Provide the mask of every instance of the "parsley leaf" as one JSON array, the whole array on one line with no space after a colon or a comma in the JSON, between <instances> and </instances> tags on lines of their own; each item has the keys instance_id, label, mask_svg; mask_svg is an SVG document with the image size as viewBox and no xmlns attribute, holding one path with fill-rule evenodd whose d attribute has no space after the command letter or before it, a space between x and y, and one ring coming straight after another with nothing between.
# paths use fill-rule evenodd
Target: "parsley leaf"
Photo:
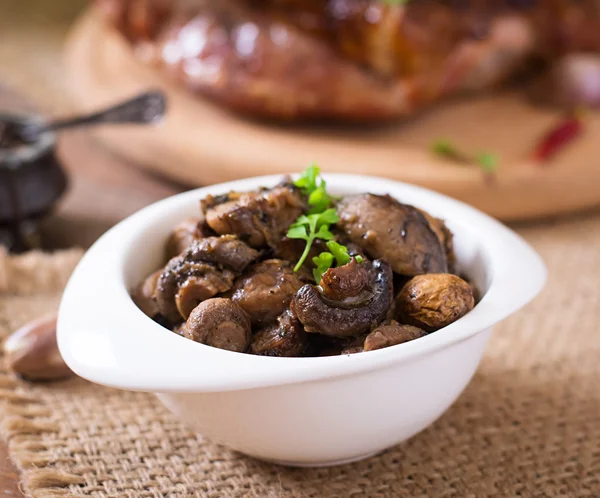
<instances>
[{"instance_id":1,"label":"parsley leaf","mask_svg":"<svg viewBox=\"0 0 600 498\"><path fill-rule=\"evenodd\" d=\"M329 207L331 203L331 199L326 190L326 182L323 180L321 180L321 184L310 194L308 199L308 203L310 207L309 213L317 213L322 212Z\"/></svg>"},{"instance_id":2,"label":"parsley leaf","mask_svg":"<svg viewBox=\"0 0 600 498\"><path fill-rule=\"evenodd\" d=\"M485 173L493 173L498 169L500 161L497 155L488 151L482 151L475 155L471 155L461 150L449 140L445 139L439 139L432 143L431 148L432 152L436 155L450 160L456 163L466 165L477 166Z\"/></svg>"},{"instance_id":3,"label":"parsley leaf","mask_svg":"<svg viewBox=\"0 0 600 498\"><path fill-rule=\"evenodd\" d=\"M448 157L452 157L457 155L457 150L455 145L450 141L446 139L439 139L432 143L431 148L433 153L439 156Z\"/></svg>"},{"instance_id":4,"label":"parsley leaf","mask_svg":"<svg viewBox=\"0 0 600 498\"><path fill-rule=\"evenodd\" d=\"M329 241L326 245L334 257L338 266L345 265L351 261L351 257L349 256L347 247L344 246L335 241Z\"/></svg>"},{"instance_id":5,"label":"parsley leaf","mask_svg":"<svg viewBox=\"0 0 600 498\"><path fill-rule=\"evenodd\" d=\"M487 152L482 152L477 155L476 160L480 167L486 172L490 173L496 171L499 161L498 156L494 154Z\"/></svg>"},{"instance_id":6,"label":"parsley leaf","mask_svg":"<svg viewBox=\"0 0 600 498\"><path fill-rule=\"evenodd\" d=\"M290 227L287 233L287 237L289 238L296 239L302 239L306 240L308 236L307 234L306 227L302 226L294 226Z\"/></svg>"},{"instance_id":7,"label":"parsley leaf","mask_svg":"<svg viewBox=\"0 0 600 498\"><path fill-rule=\"evenodd\" d=\"M308 196L308 203L310 207L309 214L321 213L332 205L333 198L326 192L326 181L320 177L320 168L314 163L308 167L294 183L297 187L301 189L304 194Z\"/></svg>"},{"instance_id":8,"label":"parsley leaf","mask_svg":"<svg viewBox=\"0 0 600 498\"><path fill-rule=\"evenodd\" d=\"M332 267L334 261L334 257L331 253L327 252L323 252L318 256L313 258L312 260L315 266L313 270L313 276L316 282L319 283L323 274L330 268Z\"/></svg>"},{"instance_id":9,"label":"parsley leaf","mask_svg":"<svg viewBox=\"0 0 600 498\"><path fill-rule=\"evenodd\" d=\"M317 187L317 179L320 173L320 168L314 163L308 167L294 183L294 185L301 189L304 193L308 195L312 193Z\"/></svg>"},{"instance_id":10,"label":"parsley leaf","mask_svg":"<svg viewBox=\"0 0 600 498\"><path fill-rule=\"evenodd\" d=\"M299 216L295 223L290 226L287 233L287 237L294 239L301 239L306 241L306 246L301 257L293 270L298 271L304 263L309 253L315 239L332 240L334 236L329 229L330 225L340 221L335 209L331 208L324 211L325 212Z\"/></svg>"},{"instance_id":11,"label":"parsley leaf","mask_svg":"<svg viewBox=\"0 0 600 498\"><path fill-rule=\"evenodd\" d=\"M317 220L318 218L317 228L325 224L329 225L339 222L339 217L335 209L331 208L319 214ZM311 215L309 216L315 216Z\"/></svg>"},{"instance_id":12,"label":"parsley leaf","mask_svg":"<svg viewBox=\"0 0 600 498\"><path fill-rule=\"evenodd\" d=\"M339 218L335 209L330 207L333 203L334 197L328 194L326 189L327 185L325 180L320 177L320 168L314 163L306 169L294 183L308 198L309 210L307 215L302 215L288 228L287 237L293 239L298 239L306 241L306 246L294 269L295 273L299 270L306 260L313 244L316 239L328 241L327 246L331 252L323 252L311 260L316 265L312 273L318 283L323 273L333 266L334 261L340 266L349 263L351 259L348 253L348 249L334 240L335 236L330 230L330 226L338 222ZM362 263L362 257L356 256L357 261Z\"/></svg>"},{"instance_id":13,"label":"parsley leaf","mask_svg":"<svg viewBox=\"0 0 600 498\"><path fill-rule=\"evenodd\" d=\"M326 243L327 248L332 252L323 252L317 257L312 258L315 265L313 271L313 275L317 284L321 279L323 274L329 269L333 267L334 260L338 267L349 263L352 259L348 252L348 248L333 240L331 240ZM364 260L360 255L354 257L359 264Z\"/></svg>"}]
</instances>

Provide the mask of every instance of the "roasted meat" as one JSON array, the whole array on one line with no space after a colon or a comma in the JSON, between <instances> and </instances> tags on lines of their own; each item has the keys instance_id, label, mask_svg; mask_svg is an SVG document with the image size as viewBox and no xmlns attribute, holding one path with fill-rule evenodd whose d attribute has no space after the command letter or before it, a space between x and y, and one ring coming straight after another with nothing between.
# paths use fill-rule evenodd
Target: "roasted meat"
<instances>
[{"instance_id":1,"label":"roasted meat","mask_svg":"<svg viewBox=\"0 0 600 498\"><path fill-rule=\"evenodd\" d=\"M413 114L446 96L468 91L489 89L513 77L527 63L535 59L543 68L569 54L600 51L600 4L594 0L411 0L404 5L378 0L97 0L106 16L135 46L138 56L164 69L189 88L235 110L252 115L282 119L320 118L365 121L379 121Z\"/></svg>"}]
</instances>

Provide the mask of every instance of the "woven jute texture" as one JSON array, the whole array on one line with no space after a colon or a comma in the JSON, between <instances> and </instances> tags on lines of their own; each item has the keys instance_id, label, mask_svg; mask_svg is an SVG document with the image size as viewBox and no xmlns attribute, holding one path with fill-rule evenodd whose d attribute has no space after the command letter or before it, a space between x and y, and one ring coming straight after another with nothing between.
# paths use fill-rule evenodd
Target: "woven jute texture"
<instances>
[{"instance_id":1,"label":"woven jute texture","mask_svg":"<svg viewBox=\"0 0 600 498\"><path fill-rule=\"evenodd\" d=\"M497 327L482 364L472 383L451 409L431 427L405 443L365 461L341 467L320 469L289 469L255 461L208 442L179 423L151 394L129 393L94 386L80 379L48 385L29 385L0 372L1 425L11 456L22 471L23 489L33 497L291 497L588 497L600 497L600 300L600 216L596 215L520 228L520 232L541 252L550 269L550 280L543 294L532 304ZM51 255L34 254L12 258L0 256L0 333L4 336L21 324L56 307L62 286L79 256L78 251Z\"/></svg>"}]
</instances>

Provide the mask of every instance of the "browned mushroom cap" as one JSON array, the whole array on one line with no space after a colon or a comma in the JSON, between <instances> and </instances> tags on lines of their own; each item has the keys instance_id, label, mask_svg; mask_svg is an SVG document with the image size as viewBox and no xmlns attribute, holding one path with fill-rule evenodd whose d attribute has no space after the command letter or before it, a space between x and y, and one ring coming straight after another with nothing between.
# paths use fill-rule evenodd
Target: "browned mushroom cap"
<instances>
[{"instance_id":1,"label":"browned mushroom cap","mask_svg":"<svg viewBox=\"0 0 600 498\"><path fill-rule=\"evenodd\" d=\"M414 325L426 331L431 332L446 326L463 316L474 307L474 298L471 286L458 276L450 274L429 274L414 277L403 287L396 299L398 321Z\"/></svg>"},{"instance_id":2,"label":"browned mushroom cap","mask_svg":"<svg viewBox=\"0 0 600 498\"><path fill-rule=\"evenodd\" d=\"M219 293L229 290L233 284L235 274L242 271L253 261L258 257L258 252L251 248L234 236L223 236L221 237L211 237L193 242L191 246L180 255L170 260L162 272L157 283L156 300L160 313L167 319L174 323L180 321L182 316L185 320L189 313L198 303Z\"/></svg>"},{"instance_id":3,"label":"browned mushroom cap","mask_svg":"<svg viewBox=\"0 0 600 498\"><path fill-rule=\"evenodd\" d=\"M306 349L308 341L301 324L289 309L277 318L277 323L260 331L254 335L250 348L250 352L257 355L283 357L295 357L302 356Z\"/></svg>"},{"instance_id":4,"label":"browned mushroom cap","mask_svg":"<svg viewBox=\"0 0 600 498\"><path fill-rule=\"evenodd\" d=\"M346 345L342 350L340 354L344 355L353 354L359 353L364 351L364 343L366 336L362 335L347 343Z\"/></svg>"},{"instance_id":5,"label":"browned mushroom cap","mask_svg":"<svg viewBox=\"0 0 600 498\"><path fill-rule=\"evenodd\" d=\"M201 261L210 262L224 268L228 268L237 273L242 272L247 266L258 258L259 253L250 247L236 236L232 235L225 235L217 237L209 237L192 244L192 245L185 254L186 258L191 261Z\"/></svg>"},{"instance_id":6,"label":"browned mushroom cap","mask_svg":"<svg viewBox=\"0 0 600 498\"><path fill-rule=\"evenodd\" d=\"M184 323L181 323L172 327L171 330L178 335L185 337L185 328L186 322L182 322Z\"/></svg>"},{"instance_id":7,"label":"browned mushroom cap","mask_svg":"<svg viewBox=\"0 0 600 498\"><path fill-rule=\"evenodd\" d=\"M251 326L249 317L239 306L228 299L222 298L213 298L204 301L193 310L188 319L185 326L185 337L192 340L221 349L238 352L246 352L251 340Z\"/></svg>"},{"instance_id":8,"label":"browned mushroom cap","mask_svg":"<svg viewBox=\"0 0 600 498\"><path fill-rule=\"evenodd\" d=\"M336 301L329 299L313 285L306 285L301 288L292 301L291 308L303 325L306 332L317 333L340 338L355 337L368 331L384 319L393 301L392 272L390 265L381 259L376 261L363 263L368 272L370 289L365 289L360 295L342 301Z\"/></svg>"},{"instance_id":9,"label":"browned mushroom cap","mask_svg":"<svg viewBox=\"0 0 600 498\"><path fill-rule=\"evenodd\" d=\"M386 325L381 325L368 334L364 342L364 351L370 351L384 348L413 340L425 336L426 332L416 327L409 325L402 325L394 321Z\"/></svg>"},{"instance_id":10,"label":"browned mushroom cap","mask_svg":"<svg viewBox=\"0 0 600 498\"><path fill-rule=\"evenodd\" d=\"M162 271L163 270L158 270L146 278L132 293L132 298L135 304L149 317L153 318L159 314L158 306L156 300L156 295L157 283Z\"/></svg>"},{"instance_id":11,"label":"browned mushroom cap","mask_svg":"<svg viewBox=\"0 0 600 498\"><path fill-rule=\"evenodd\" d=\"M345 232L351 241L361 246L371 257L384 259L390 263L394 271L402 275L414 276L419 274L447 272L447 261L444 247L424 215L412 206L402 204L389 196L382 196L369 194L345 198L339 203L338 210L340 220L338 224Z\"/></svg>"},{"instance_id":12,"label":"browned mushroom cap","mask_svg":"<svg viewBox=\"0 0 600 498\"><path fill-rule=\"evenodd\" d=\"M225 292L230 289L234 282L235 274L229 270L224 269L219 271L213 264L200 262L198 263L186 263L181 269L184 274L189 275L185 280L181 281L175 296L175 304L182 318L188 317L191 312L199 303L220 293Z\"/></svg>"},{"instance_id":13,"label":"browned mushroom cap","mask_svg":"<svg viewBox=\"0 0 600 498\"><path fill-rule=\"evenodd\" d=\"M274 248L280 241L288 227L302 212L306 206L305 198L297 188L289 184L283 184L270 189L241 193L230 193L225 196L211 197L204 200L202 206L206 216L207 224L216 232L220 234L236 234L254 248L268 245Z\"/></svg>"},{"instance_id":14,"label":"browned mushroom cap","mask_svg":"<svg viewBox=\"0 0 600 498\"><path fill-rule=\"evenodd\" d=\"M189 218L177 224L168 237L166 245L166 250L167 260L177 256L193 244L193 242L215 235L205 223L204 218L197 218Z\"/></svg>"},{"instance_id":15,"label":"browned mushroom cap","mask_svg":"<svg viewBox=\"0 0 600 498\"><path fill-rule=\"evenodd\" d=\"M250 317L253 325L264 326L273 323L288 307L294 295L303 286L302 274L294 272L289 262L276 259L270 259L257 264L251 268L247 274L236 282L232 296L232 300L242 307Z\"/></svg>"},{"instance_id":16,"label":"browned mushroom cap","mask_svg":"<svg viewBox=\"0 0 600 498\"><path fill-rule=\"evenodd\" d=\"M419 210L424 216L432 229L440 241L440 242L444 248L448 265L448 273L454 273L456 262L456 256L454 251L453 234L447 227L444 221L438 218L433 217L428 213L422 210Z\"/></svg>"},{"instance_id":17,"label":"browned mushroom cap","mask_svg":"<svg viewBox=\"0 0 600 498\"><path fill-rule=\"evenodd\" d=\"M311 334L306 334L307 344L306 356L312 357L335 356L341 354L341 352L349 343L349 339L341 339L316 333L309 333Z\"/></svg>"},{"instance_id":18,"label":"browned mushroom cap","mask_svg":"<svg viewBox=\"0 0 600 498\"><path fill-rule=\"evenodd\" d=\"M342 301L357 297L365 290L370 290L369 273L366 266L358 263L354 257L349 263L340 267L328 269L321 277L320 286L324 295L329 299L336 301Z\"/></svg>"}]
</instances>

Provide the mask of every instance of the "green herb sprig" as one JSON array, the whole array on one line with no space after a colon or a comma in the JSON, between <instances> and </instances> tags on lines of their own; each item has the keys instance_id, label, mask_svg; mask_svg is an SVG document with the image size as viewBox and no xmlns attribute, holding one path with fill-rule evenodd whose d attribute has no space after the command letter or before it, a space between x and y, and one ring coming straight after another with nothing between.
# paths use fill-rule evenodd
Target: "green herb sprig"
<instances>
[{"instance_id":1,"label":"green herb sprig","mask_svg":"<svg viewBox=\"0 0 600 498\"><path fill-rule=\"evenodd\" d=\"M306 215L302 215L288 228L287 237L294 239L301 239L306 241L306 246L298 262L294 268L295 272L299 271L308 256L313 243L317 239L328 240L332 240L334 236L329 229L330 225L336 223L340 220L334 208L330 208L321 213L317 213Z\"/></svg>"},{"instance_id":2,"label":"green herb sprig","mask_svg":"<svg viewBox=\"0 0 600 498\"><path fill-rule=\"evenodd\" d=\"M431 149L434 154L438 156L443 157L459 164L478 166L484 173L489 174L495 173L499 165L499 159L497 155L493 153L485 151L480 152L472 156L460 150L457 146L447 139L438 139L431 145Z\"/></svg>"},{"instance_id":3,"label":"green herb sprig","mask_svg":"<svg viewBox=\"0 0 600 498\"><path fill-rule=\"evenodd\" d=\"M306 195L308 195L308 203L310 207L308 214L315 214L323 212L333 204L334 197L329 195L326 190L326 181L320 177L320 168L314 163L308 167L294 183Z\"/></svg>"},{"instance_id":4,"label":"green herb sprig","mask_svg":"<svg viewBox=\"0 0 600 498\"><path fill-rule=\"evenodd\" d=\"M318 239L327 241L327 247L332 252L323 252L312 260L316 267L313 273L317 283L325 271L333 266L335 261L338 265L345 265L351 260L346 247L334 241L334 235L330 230L330 226L340 221L336 211L332 206L336 198L327 192L325 180L320 177L320 168L313 162L300 176L294 183L308 198L309 209L308 214L300 216L289 228L287 234L287 238L305 240L306 244L302 255L294 268L295 272L299 271L309 254L314 241Z\"/></svg>"}]
</instances>

